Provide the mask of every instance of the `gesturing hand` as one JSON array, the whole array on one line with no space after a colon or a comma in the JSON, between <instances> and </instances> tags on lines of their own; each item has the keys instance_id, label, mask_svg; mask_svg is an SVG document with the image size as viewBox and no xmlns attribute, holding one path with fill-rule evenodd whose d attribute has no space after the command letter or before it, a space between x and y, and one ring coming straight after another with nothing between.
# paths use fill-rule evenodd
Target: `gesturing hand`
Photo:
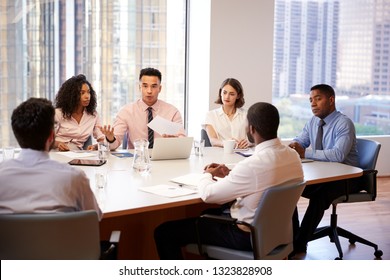
<instances>
[{"instance_id":1,"label":"gesturing hand","mask_svg":"<svg viewBox=\"0 0 390 280\"><path fill-rule=\"evenodd\" d=\"M114 128L109 125L105 125L98 128L101 130L101 131L106 137L109 141L114 141Z\"/></svg>"}]
</instances>

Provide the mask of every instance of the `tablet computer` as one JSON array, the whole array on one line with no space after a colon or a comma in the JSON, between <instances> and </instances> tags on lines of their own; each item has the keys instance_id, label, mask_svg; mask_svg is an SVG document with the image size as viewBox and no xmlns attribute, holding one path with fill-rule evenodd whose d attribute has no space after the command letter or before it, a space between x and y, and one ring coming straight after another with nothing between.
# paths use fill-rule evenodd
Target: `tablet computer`
<instances>
[{"instance_id":1,"label":"tablet computer","mask_svg":"<svg viewBox=\"0 0 390 280\"><path fill-rule=\"evenodd\" d=\"M74 159L68 162L71 165L75 165L92 166L100 166L106 163L106 160L92 159Z\"/></svg>"}]
</instances>

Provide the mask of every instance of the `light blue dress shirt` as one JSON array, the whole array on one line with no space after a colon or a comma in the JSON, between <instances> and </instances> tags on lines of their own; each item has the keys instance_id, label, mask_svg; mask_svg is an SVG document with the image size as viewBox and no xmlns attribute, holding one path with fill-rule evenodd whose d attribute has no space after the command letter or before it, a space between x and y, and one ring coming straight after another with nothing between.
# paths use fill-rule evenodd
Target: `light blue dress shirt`
<instances>
[{"instance_id":1,"label":"light blue dress shirt","mask_svg":"<svg viewBox=\"0 0 390 280\"><path fill-rule=\"evenodd\" d=\"M323 120L327 123L323 126L323 150L307 149L312 143L314 145L317 134L320 118L313 116L305 125L303 130L300 135L292 140L299 143L302 147L306 148L305 155L306 158L322 161L338 162L354 166L358 166L358 156L355 127L352 120L338 111L334 111Z\"/></svg>"}]
</instances>

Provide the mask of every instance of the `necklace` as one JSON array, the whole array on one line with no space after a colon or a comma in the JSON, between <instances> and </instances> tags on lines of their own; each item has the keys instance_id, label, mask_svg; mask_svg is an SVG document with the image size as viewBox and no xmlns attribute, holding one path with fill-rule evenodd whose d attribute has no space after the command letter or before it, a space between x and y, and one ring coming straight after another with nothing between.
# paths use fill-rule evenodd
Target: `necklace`
<instances>
[{"instance_id":1,"label":"necklace","mask_svg":"<svg viewBox=\"0 0 390 280\"><path fill-rule=\"evenodd\" d=\"M227 113L223 108L224 113L229 117L234 115L235 113L235 109L233 112L229 113Z\"/></svg>"}]
</instances>

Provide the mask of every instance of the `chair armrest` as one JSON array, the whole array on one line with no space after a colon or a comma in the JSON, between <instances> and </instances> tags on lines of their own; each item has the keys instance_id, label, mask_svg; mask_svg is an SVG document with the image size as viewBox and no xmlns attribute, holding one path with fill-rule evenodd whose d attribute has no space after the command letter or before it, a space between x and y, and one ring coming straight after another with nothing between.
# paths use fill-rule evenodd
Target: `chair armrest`
<instances>
[{"instance_id":1,"label":"chair armrest","mask_svg":"<svg viewBox=\"0 0 390 280\"><path fill-rule=\"evenodd\" d=\"M108 241L101 241L101 254L100 259L105 260L113 260L117 259L118 244L120 239L120 236L121 232L119 231L112 231L111 233L110 240Z\"/></svg>"},{"instance_id":2,"label":"chair armrest","mask_svg":"<svg viewBox=\"0 0 390 280\"><path fill-rule=\"evenodd\" d=\"M250 229L251 233L254 234L254 229L252 225L247 223L243 221L241 221L235 218L224 216L208 214L205 214L201 216L200 215L199 219L206 219L213 220L216 222L228 224L239 225L243 225Z\"/></svg>"},{"instance_id":3,"label":"chair armrest","mask_svg":"<svg viewBox=\"0 0 390 280\"><path fill-rule=\"evenodd\" d=\"M350 179L345 180L345 198L342 202L348 202L349 200L349 195L351 194L350 185L353 184L357 184L364 189L367 193L372 194L373 200L375 200L376 196L376 176L378 172L377 170L370 169L368 170L363 170L363 172L362 176L356 178ZM367 190L367 186L371 188ZM373 180L370 183L369 180ZM370 187L371 183L373 185Z\"/></svg>"},{"instance_id":4,"label":"chair armrest","mask_svg":"<svg viewBox=\"0 0 390 280\"><path fill-rule=\"evenodd\" d=\"M120 236L121 232L119 231L112 231L110 238L110 243L119 243Z\"/></svg>"},{"instance_id":5,"label":"chair armrest","mask_svg":"<svg viewBox=\"0 0 390 280\"><path fill-rule=\"evenodd\" d=\"M203 252L203 247L199 231L199 221L202 220L211 220L217 223L227 224L238 225L243 225L247 226L250 230L253 237L254 230L253 226L245 222L239 220L235 218L224 216L208 214L204 214L199 217L196 221L196 228L197 242L199 254L202 256L207 257L207 256L208 255Z\"/></svg>"},{"instance_id":6,"label":"chair armrest","mask_svg":"<svg viewBox=\"0 0 390 280\"><path fill-rule=\"evenodd\" d=\"M204 219L213 220L217 222L231 224L235 224L237 221L237 219L225 216L216 215L206 214L205 214L201 216L200 215L199 219Z\"/></svg>"}]
</instances>

